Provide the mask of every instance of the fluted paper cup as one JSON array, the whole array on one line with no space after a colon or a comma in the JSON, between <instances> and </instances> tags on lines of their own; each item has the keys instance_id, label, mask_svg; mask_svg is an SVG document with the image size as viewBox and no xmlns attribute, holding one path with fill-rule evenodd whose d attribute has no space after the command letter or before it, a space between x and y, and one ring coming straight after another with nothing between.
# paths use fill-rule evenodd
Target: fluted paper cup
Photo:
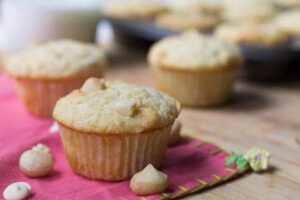
<instances>
[{"instance_id":1,"label":"fluted paper cup","mask_svg":"<svg viewBox=\"0 0 300 200\"><path fill-rule=\"evenodd\" d=\"M82 176L92 179L111 181L120 181L129 179L136 173L141 170L150 163L159 168L162 163L170 136L172 124L162 128L151 131L139 133L121 134L107 134L83 132L77 131L60 124L60 135L63 143L64 151L70 166L74 172Z\"/></svg>"}]
</instances>

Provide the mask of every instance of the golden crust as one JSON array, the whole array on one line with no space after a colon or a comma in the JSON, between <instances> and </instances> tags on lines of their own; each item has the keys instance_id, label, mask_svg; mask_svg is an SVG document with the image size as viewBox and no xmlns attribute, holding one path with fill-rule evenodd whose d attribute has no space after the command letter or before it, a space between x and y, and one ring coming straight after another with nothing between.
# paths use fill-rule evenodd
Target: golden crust
<instances>
[{"instance_id":1,"label":"golden crust","mask_svg":"<svg viewBox=\"0 0 300 200\"><path fill-rule=\"evenodd\" d=\"M107 64L105 53L98 46L70 40L58 40L29 48L23 52L12 55L10 57L7 61L5 67L5 71L9 74L15 77L32 78L30 79L56 80L90 76L93 72L104 71L104 69Z\"/></svg>"},{"instance_id":2,"label":"golden crust","mask_svg":"<svg viewBox=\"0 0 300 200\"><path fill-rule=\"evenodd\" d=\"M272 0L274 3L280 6L291 8L296 6L300 6L300 1L298 0Z\"/></svg>"},{"instance_id":3,"label":"golden crust","mask_svg":"<svg viewBox=\"0 0 300 200\"><path fill-rule=\"evenodd\" d=\"M279 28L288 34L292 36L300 37L300 9L293 9L295 10L291 10L283 12L276 17L275 22Z\"/></svg>"},{"instance_id":4,"label":"golden crust","mask_svg":"<svg viewBox=\"0 0 300 200\"><path fill-rule=\"evenodd\" d=\"M214 34L215 36L234 43L242 45L256 46L271 47L283 45L287 44L289 39L287 35L282 31L273 23L264 23L260 24L254 23L243 23L241 24L225 24L221 25L215 29Z\"/></svg>"},{"instance_id":5,"label":"golden crust","mask_svg":"<svg viewBox=\"0 0 300 200\"><path fill-rule=\"evenodd\" d=\"M58 101L55 107L53 114L55 120L67 127L79 131L93 133L118 134L139 133L163 127L172 123L176 118L180 111L180 105L176 100L168 96L153 89L136 86L119 82L96 82L89 78L80 90L76 90Z\"/></svg>"},{"instance_id":6,"label":"golden crust","mask_svg":"<svg viewBox=\"0 0 300 200\"><path fill-rule=\"evenodd\" d=\"M160 27L172 30L183 30L192 29L205 30L209 30L213 28L219 23L219 19L211 15L203 14L201 14L197 12L168 12L170 13L165 13L158 15L155 21L156 25Z\"/></svg>"},{"instance_id":7,"label":"golden crust","mask_svg":"<svg viewBox=\"0 0 300 200\"><path fill-rule=\"evenodd\" d=\"M152 67L156 67L168 69L172 70L177 71L206 72L211 72L236 68L241 64L242 60L241 55L238 49L235 45L226 42L212 37L202 35L195 31L190 31L178 36L172 36L164 39L158 42L152 46L148 54L148 61Z\"/></svg>"},{"instance_id":8,"label":"golden crust","mask_svg":"<svg viewBox=\"0 0 300 200\"><path fill-rule=\"evenodd\" d=\"M105 7L103 13L104 11L104 15L115 18L128 19L137 19L135 18L141 19L145 19L154 17L156 14L164 10L162 6L158 4L153 1L139 1L141 2L133 1L134 2L126 1L120 1L118 2L112 2Z\"/></svg>"},{"instance_id":9,"label":"golden crust","mask_svg":"<svg viewBox=\"0 0 300 200\"><path fill-rule=\"evenodd\" d=\"M191 68L187 67L179 68L175 66L167 65L161 65L151 66L155 68L161 68L159 69L164 70L171 71L181 73L183 72L200 74L205 73L209 74L217 72L225 72L239 69L242 62L242 60L239 60L235 59L233 60L228 62L228 63L229 64L214 68L208 67L195 68Z\"/></svg>"},{"instance_id":10,"label":"golden crust","mask_svg":"<svg viewBox=\"0 0 300 200\"><path fill-rule=\"evenodd\" d=\"M273 5L271 1L253 0L228 0L224 1L224 7L223 16L226 20L231 21L253 21L260 22L271 19L272 18L276 15L277 11L275 6Z\"/></svg>"}]
</instances>

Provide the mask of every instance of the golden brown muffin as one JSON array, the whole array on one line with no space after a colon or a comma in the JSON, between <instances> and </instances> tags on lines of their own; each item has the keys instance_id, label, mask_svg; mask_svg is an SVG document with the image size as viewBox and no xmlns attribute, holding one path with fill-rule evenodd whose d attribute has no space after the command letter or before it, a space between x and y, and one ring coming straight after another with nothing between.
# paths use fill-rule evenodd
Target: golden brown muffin
<instances>
[{"instance_id":1,"label":"golden brown muffin","mask_svg":"<svg viewBox=\"0 0 300 200\"><path fill-rule=\"evenodd\" d=\"M214 32L215 36L234 43L241 45L245 45L259 47L267 47L269 48L277 46L281 46L287 44L290 38L273 23L264 23L260 24L256 23L241 23L239 24L223 24L217 27Z\"/></svg>"},{"instance_id":2,"label":"golden brown muffin","mask_svg":"<svg viewBox=\"0 0 300 200\"><path fill-rule=\"evenodd\" d=\"M203 12L213 14L220 14L223 8L223 2L218 1L202 0L170 0L166 2L166 8L171 11L174 12Z\"/></svg>"},{"instance_id":3,"label":"golden brown muffin","mask_svg":"<svg viewBox=\"0 0 300 200\"><path fill-rule=\"evenodd\" d=\"M129 179L137 172L141 170L148 164L152 164L158 168L161 164L166 149L169 141L171 128L180 111L180 104L174 99L162 93L150 88L140 87L120 82L109 82L102 79L89 78L81 88L60 99L56 105L53 114L55 120L59 123L61 136L66 156L73 171L83 176L93 179L112 181L117 181Z\"/></svg>"},{"instance_id":4,"label":"golden brown muffin","mask_svg":"<svg viewBox=\"0 0 300 200\"><path fill-rule=\"evenodd\" d=\"M115 18L126 19L148 19L153 17L158 13L164 10L163 6L152 0L140 1L142 0L134 0L132 1L113 1L106 5L103 11L104 15Z\"/></svg>"},{"instance_id":5,"label":"golden brown muffin","mask_svg":"<svg viewBox=\"0 0 300 200\"><path fill-rule=\"evenodd\" d=\"M220 21L218 18L211 15L206 14L202 14L199 12L168 12L170 13L166 13L158 15L155 21L155 22L159 27L172 30L179 30L196 29L201 31L205 31L210 30L216 26L219 22Z\"/></svg>"},{"instance_id":6,"label":"golden brown muffin","mask_svg":"<svg viewBox=\"0 0 300 200\"><path fill-rule=\"evenodd\" d=\"M180 101L180 103L186 106L211 106L225 102L229 97L232 90L232 86L236 71L241 63L241 56L239 50L235 45L213 37L203 35L195 31L190 31L177 36L173 36L163 39L155 44L153 46L148 54L148 62L153 68L157 86L161 91L165 92Z\"/></svg>"},{"instance_id":7,"label":"golden brown muffin","mask_svg":"<svg viewBox=\"0 0 300 200\"><path fill-rule=\"evenodd\" d=\"M31 112L39 116L46 117L51 117L54 106L57 100L68 93L82 85L86 79L92 76L101 77L103 76L105 67L107 63L104 52L97 46L70 40L58 40L30 48L20 53L10 56L5 65L5 71L14 78L17 91L22 101Z\"/></svg>"},{"instance_id":8,"label":"golden brown muffin","mask_svg":"<svg viewBox=\"0 0 300 200\"><path fill-rule=\"evenodd\" d=\"M300 9L293 9L295 10L291 10L280 13L276 18L275 21L278 27L285 32L291 36L298 37L300 37Z\"/></svg>"},{"instance_id":9,"label":"golden brown muffin","mask_svg":"<svg viewBox=\"0 0 300 200\"><path fill-rule=\"evenodd\" d=\"M223 17L228 21L233 21L235 22L240 21L244 22L245 21L249 21L262 22L266 20L268 20L272 18L277 14L277 10L275 6L270 1L260 0L227 0L224 2L224 6Z\"/></svg>"},{"instance_id":10,"label":"golden brown muffin","mask_svg":"<svg viewBox=\"0 0 300 200\"><path fill-rule=\"evenodd\" d=\"M293 8L297 6L300 6L300 0L273 0L271 1L275 3L275 4L285 8Z\"/></svg>"}]
</instances>

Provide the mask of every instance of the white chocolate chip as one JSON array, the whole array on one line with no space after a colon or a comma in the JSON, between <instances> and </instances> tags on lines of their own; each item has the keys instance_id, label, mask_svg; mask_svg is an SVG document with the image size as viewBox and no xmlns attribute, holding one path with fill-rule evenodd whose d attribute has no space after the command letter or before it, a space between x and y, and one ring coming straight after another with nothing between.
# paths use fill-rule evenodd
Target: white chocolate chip
<instances>
[{"instance_id":1,"label":"white chocolate chip","mask_svg":"<svg viewBox=\"0 0 300 200\"><path fill-rule=\"evenodd\" d=\"M165 191L168 186L168 180L167 175L159 171L152 166L154 165L149 164L140 172L134 175L130 181L130 187L132 191L136 194L141 195L147 195L160 193L164 191Z\"/></svg>"},{"instance_id":2,"label":"white chocolate chip","mask_svg":"<svg viewBox=\"0 0 300 200\"><path fill-rule=\"evenodd\" d=\"M55 133L59 132L59 127L57 123L55 121L52 126L49 128L49 132L51 133Z\"/></svg>"},{"instance_id":3,"label":"white chocolate chip","mask_svg":"<svg viewBox=\"0 0 300 200\"><path fill-rule=\"evenodd\" d=\"M41 177L49 175L52 171L54 163L54 161L50 153L45 151L33 150L26 150L21 156L19 162L19 166L21 171L26 175L30 177Z\"/></svg>"},{"instance_id":4,"label":"white chocolate chip","mask_svg":"<svg viewBox=\"0 0 300 200\"><path fill-rule=\"evenodd\" d=\"M85 81L85 82L81 88L80 90L86 92L93 92L98 90L102 90L106 89L105 81L104 79L90 78L89 79Z\"/></svg>"},{"instance_id":5,"label":"white chocolate chip","mask_svg":"<svg viewBox=\"0 0 300 200\"><path fill-rule=\"evenodd\" d=\"M50 149L48 148L49 147L43 144L39 143L37 145L33 146L32 150L46 152L46 153L50 153Z\"/></svg>"},{"instance_id":6,"label":"white chocolate chip","mask_svg":"<svg viewBox=\"0 0 300 200\"><path fill-rule=\"evenodd\" d=\"M169 143L169 145L173 145L178 142L179 136L180 138L180 133L182 125L181 122L180 122L176 120L173 125L171 131L171 135L169 141L168 145Z\"/></svg>"},{"instance_id":7,"label":"white chocolate chip","mask_svg":"<svg viewBox=\"0 0 300 200\"><path fill-rule=\"evenodd\" d=\"M24 182L16 182L11 184L7 187L6 187L3 193L3 196L5 200L21 200L25 199L31 195L31 187L28 183Z\"/></svg>"},{"instance_id":8,"label":"white chocolate chip","mask_svg":"<svg viewBox=\"0 0 300 200\"><path fill-rule=\"evenodd\" d=\"M116 100L112 102L111 103L110 105L112 109L116 110L117 112L124 116L131 116L133 115L135 111L135 107L136 103L133 99L127 101L123 100L119 100L121 99L117 100Z\"/></svg>"}]
</instances>

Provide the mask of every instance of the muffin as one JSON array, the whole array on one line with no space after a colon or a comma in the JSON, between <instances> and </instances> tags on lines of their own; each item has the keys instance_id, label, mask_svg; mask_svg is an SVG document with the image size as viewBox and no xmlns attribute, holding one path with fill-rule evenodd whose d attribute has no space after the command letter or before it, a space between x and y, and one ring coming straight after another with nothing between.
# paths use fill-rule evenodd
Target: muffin
<instances>
[{"instance_id":1,"label":"muffin","mask_svg":"<svg viewBox=\"0 0 300 200\"><path fill-rule=\"evenodd\" d=\"M119 181L128 179L149 164L153 164L157 169L161 165L169 139L172 126L180 110L180 104L174 99L164 94L153 89L137 86L120 82L109 82L102 79L90 78L84 84L81 88L60 99L57 103L54 110L53 115L60 128L60 134L66 156L73 171L78 174L91 179L111 181Z\"/></svg>"},{"instance_id":2,"label":"muffin","mask_svg":"<svg viewBox=\"0 0 300 200\"><path fill-rule=\"evenodd\" d=\"M276 18L275 21L279 28L284 31L291 36L296 37L300 37L300 9L293 9L295 10L291 10L280 13Z\"/></svg>"},{"instance_id":3,"label":"muffin","mask_svg":"<svg viewBox=\"0 0 300 200\"><path fill-rule=\"evenodd\" d=\"M70 40L59 40L50 42L37 46L35 46L17 54L10 56L5 65L5 71L14 78L16 85L17 92L23 102L30 112L38 116L45 117L51 117L53 109L57 100L61 97L67 94L73 90L80 87L86 79L92 76L98 77L102 77L107 62L103 51L97 46Z\"/></svg>"},{"instance_id":4,"label":"muffin","mask_svg":"<svg viewBox=\"0 0 300 200\"><path fill-rule=\"evenodd\" d=\"M223 24L217 27L214 32L215 36L223 39L237 44L242 45L257 47L265 47L269 48L277 46L282 46L287 44L289 40L288 36L282 31L273 23L264 23L260 24L254 23L242 23L240 24Z\"/></svg>"},{"instance_id":5,"label":"muffin","mask_svg":"<svg viewBox=\"0 0 300 200\"><path fill-rule=\"evenodd\" d=\"M300 0L272 0L275 4L281 7L286 8L293 8L297 6L300 6Z\"/></svg>"},{"instance_id":6,"label":"muffin","mask_svg":"<svg viewBox=\"0 0 300 200\"><path fill-rule=\"evenodd\" d=\"M167 9L173 12L204 12L212 14L218 14L221 12L223 4L223 2L217 1L197 0L170 0L165 2L165 5Z\"/></svg>"},{"instance_id":7,"label":"muffin","mask_svg":"<svg viewBox=\"0 0 300 200\"><path fill-rule=\"evenodd\" d=\"M236 73L241 63L241 55L238 48L235 45L214 37L202 35L196 31L189 31L177 36L170 36L156 43L150 50L148 54L148 61L153 69L157 86L161 91L165 92L179 100L182 105L189 106L211 106L223 103L228 99L231 93L233 81Z\"/></svg>"},{"instance_id":8,"label":"muffin","mask_svg":"<svg viewBox=\"0 0 300 200\"><path fill-rule=\"evenodd\" d=\"M275 6L270 1L260 0L228 0L224 2L224 4L223 17L228 21L249 21L262 22L266 20L268 20L272 18L276 15L277 11Z\"/></svg>"},{"instance_id":9,"label":"muffin","mask_svg":"<svg viewBox=\"0 0 300 200\"><path fill-rule=\"evenodd\" d=\"M196 29L202 31L207 31L212 29L219 23L219 19L218 18L211 15L205 14L198 12L168 12L170 13L166 13L158 15L155 21L156 25L162 28L168 29L171 30L179 30Z\"/></svg>"},{"instance_id":10,"label":"muffin","mask_svg":"<svg viewBox=\"0 0 300 200\"><path fill-rule=\"evenodd\" d=\"M120 1L113 1L107 4L104 9L103 11L105 16L116 18L125 19L146 19L153 18L155 15L163 10L162 6L156 2L152 0L140 1L142 0L126 1L122 1L118 0Z\"/></svg>"}]
</instances>

